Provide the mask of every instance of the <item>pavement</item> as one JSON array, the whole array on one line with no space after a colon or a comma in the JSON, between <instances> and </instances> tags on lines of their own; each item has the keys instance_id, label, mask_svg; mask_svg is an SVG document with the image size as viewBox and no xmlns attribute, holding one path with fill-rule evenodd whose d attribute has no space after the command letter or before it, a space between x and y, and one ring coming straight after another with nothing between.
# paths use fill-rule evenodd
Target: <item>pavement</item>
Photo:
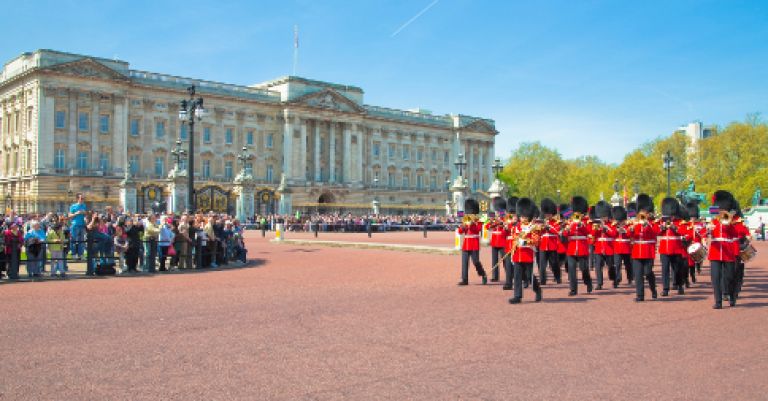
<instances>
[{"instance_id":1,"label":"pavement","mask_svg":"<svg viewBox=\"0 0 768 401\"><path fill-rule=\"evenodd\" d=\"M566 284L544 286L544 302L534 304L532 291L526 290L522 305L508 305L510 294L495 283L484 286L473 272L468 287L458 287L459 256L389 250L278 244L256 232L247 233L250 265L237 269L78 280L11 283L0 285L0 304L7 306L0 318L0 399L59 400L130 399L135 400L315 400L442 399L537 400L543 399L678 400L766 399L768 388L768 245L757 243L758 255L747 267L744 291L737 307L714 310L707 269L684 297L677 295L637 304L629 286L568 298ZM425 242L421 232L373 234L377 243L452 247L453 233L429 233ZM366 234L338 234L340 239L321 233L319 239L365 243ZM488 248L482 251L483 264L490 265Z\"/></svg>"}]
</instances>

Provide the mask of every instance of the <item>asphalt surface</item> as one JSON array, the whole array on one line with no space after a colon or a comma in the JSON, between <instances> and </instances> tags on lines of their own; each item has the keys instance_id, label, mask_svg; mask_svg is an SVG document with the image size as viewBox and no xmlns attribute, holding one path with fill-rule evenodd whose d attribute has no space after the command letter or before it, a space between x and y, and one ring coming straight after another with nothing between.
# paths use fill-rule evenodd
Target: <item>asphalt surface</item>
<instances>
[{"instance_id":1,"label":"asphalt surface","mask_svg":"<svg viewBox=\"0 0 768 401\"><path fill-rule=\"evenodd\" d=\"M758 242L758 257L748 265L744 292L737 307L714 310L707 269L685 296L676 295L640 304L633 302L633 290L627 286L568 298L566 283L544 287L544 302L533 303L533 293L526 289L522 305L508 305L509 292L496 285L482 286L472 270L468 287L457 287L460 257L395 251L301 246L271 243L257 232L248 232L250 267L179 274L0 284L0 303L6 307L0 318L0 399L61 400L129 399L134 400L290 400L467 399L534 400L544 399L679 400L767 399L768 386L768 246ZM420 243L421 232L385 234L392 243ZM452 233L429 234L430 239L452 246ZM349 241L361 241L366 234L346 234ZM481 260L489 267L489 253L486 247Z\"/></svg>"}]
</instances>

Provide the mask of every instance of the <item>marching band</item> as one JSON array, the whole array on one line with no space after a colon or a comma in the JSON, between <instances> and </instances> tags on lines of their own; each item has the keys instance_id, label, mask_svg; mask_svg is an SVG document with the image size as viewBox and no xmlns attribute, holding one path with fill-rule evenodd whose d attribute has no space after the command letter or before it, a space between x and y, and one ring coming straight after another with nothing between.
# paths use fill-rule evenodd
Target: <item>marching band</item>
<instances>
[{"instance_id":1,"label":"marching band","mask_svg":"<svg viewBox=\"0 0 768 401\"><path fill-rule=\"evenodd\" d=\"M753 258L756 252L752 245L749 230L741 219L741 211L738 203L729 191L715 191L710 209L711 221L701 220L697 203L680 204L676 198L664 198L661 203L661 215L655 215L654 202L648 194L639 194L636 201L623 206L612 206L603 200L590 207L585 197L574 196L569 204L558 205L549 198L542 199L539 207L529 198L493 199L494 211L485 223L480 222L478 202L473 199L466 199L463 223L456 231L463 236L461 285L468 285L468 266L471 259L484 285L487 281L486 273L479 259L481 233L485 230L489 232L492 261L491 282L499 282L501 267L505 272L504 290L514 290L508 303L515 304L522 302L524 288L532 287L535 302L542 301L542 286L547 284L548 266L556 284L561 284L561 267L566 263L570 297L578 294L578 271L588 293L604 289L605 271L614 288L618 288L625 275L630 286L635 283L635 302L644 302L646 282L653 299L658 298L654 262L658 253L661 269L661 297L668 297L671 288L683 297L691 282L696 283L703 261L709 259L715 303L712 308L721 309L724 298L732 307L736 305L743 282L744 264ZM589 265L594 265L596 284L594 289Z\"/></svg>"}]
</instances>

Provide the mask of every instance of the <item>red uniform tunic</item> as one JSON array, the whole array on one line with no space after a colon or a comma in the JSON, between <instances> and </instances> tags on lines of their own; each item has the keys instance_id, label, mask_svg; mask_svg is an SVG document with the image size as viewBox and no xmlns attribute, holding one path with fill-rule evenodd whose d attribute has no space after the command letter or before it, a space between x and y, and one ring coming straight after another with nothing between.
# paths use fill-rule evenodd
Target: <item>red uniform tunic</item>
<instances>
[{"instance_id":1,"label":"red uniform tunic","mask_svg":"<svg viewBox=\"0 0 768 401\"><path fill-rule=\"evenodd\" d=\"M695 265L695 261L691 257L687 251L687 246L693 243L696 232L689 222L681 221L678 227L678 234L683 238L683 243L681 252L681 256L687 261L687 265L691 266Z\"/></svg>"},{"instance_id":2,"label":"red uniform tunic","mask_svg":"<svg viewBox=\"0 0 768 401\"><path fill-rule=\"evenodd\" d=\"M519 223L513 227L510 237L514 239L510 241L517 241L517 245L512 256L512 262L519 263L534 263L534 248L530 240L530 232L534 225L530 223L524 225Z\"/></svg>"},{"instance_id":3,"label":"red uniform tunic","mask_svg":"<svg viewBox=\"0 0 768 401\"><path fill-rule=\"evenodd\" d=\"M595 254L605 255L609 256L614 255L614 242L617 236L617 232L615 226L611 223L607 224L605 229L598 227L598 229L594 231L593 235L595 239Z\"/></svg>"},{"instance_id":4,"label":"red uniform tunic","mask_svg":"<svg viewBox=\"0 0 768 401\"><path fill-rule=\"evenodd\" d=\"M660 228L658 239L659 247L659 254L668 255L680 255L683 251L683 237L679 230L680 220L673 220L671 228ZM664 222L660 226L664 226Z\"/></svg>"},{"instance_id":5,"label":"red uniform tunic","mask_svg":"<svg viewBox=\"0 0 768 401\"><path fill-rule=\"evenodd\" d=\"M616 236L614 240L614 253L617 254L624 255L631 254L631 241L627 228L619 224L614 223L612 224L616 232Z\"/></svg>"},{"instance_id":6,"label":"red uniform tunic","mask_svg":"<svg viewBox=\"0 0 768 401\"><path fill-rule=\"evenodd\" d=\"M655 259L656 247L656 238L659 232L659 227L650 223L643 224L637 223L630 228L630 237L632 240L632 250L631 257L634 259Z\"/></svg>"},{"instance_id":7,"label":"red uniform tunic","mask_svg":"<svg viewBox=\"0 0 768 401\"><path fill-rule=\"evenodd\" d=\"M555 219L550 219L546 222L546 226L544 230L541 234L539 245L539 250L544 251L557 251L559 244L559 224Z\"/></svg>"},{"instance_id":8,"label":"red uniform tunic","mask_svg":"<svg viewBox=\"0 0 768 401\"><path fill-rule=\"evenodd\" d=\"M568 256L584 257L589 255L588 237L591 233L589 227L582 221L571 221L566 223L566 227L563 233L567 240L567 247L566 252Z\"/></svg>"},{"instance_id":9,"label":"red uniform tunic","mask_svg":"<svg viewBox=\"0 0 768 401\"><path fill-rule=\"evenodd\" d=\"M482 222L473 222L466 225L462 225L458 227L459 234L464 234L464 240L462 246L462 251L479 251L480 247L480 236L482 232Z\"/></svg>"},{"instance_id":10,"label":"red uniform tunic","mask_svg":"<svg viewBox=\"0 0 768 401\"><path fill-rule=\"evenodd\" d=\"M504 228L503 222L497 221L490 221L486 223L486 227L490 232L490 246L498 248L504 248L506 243L506 234Z\"/></svg>"},{"instance_id":11,"label":"red uniform tunic","mask_svg":"<svg viewBox=\"0 0 768 401\"><path fill-rule=\"evenodd\" d=\"M738 235L734 224L722 225L719 220L715 219L713 223L714 226L711 233L710 244L708 258L711 261L733 262L736 260L738 245Z\"/></svg>"}]
</instances>

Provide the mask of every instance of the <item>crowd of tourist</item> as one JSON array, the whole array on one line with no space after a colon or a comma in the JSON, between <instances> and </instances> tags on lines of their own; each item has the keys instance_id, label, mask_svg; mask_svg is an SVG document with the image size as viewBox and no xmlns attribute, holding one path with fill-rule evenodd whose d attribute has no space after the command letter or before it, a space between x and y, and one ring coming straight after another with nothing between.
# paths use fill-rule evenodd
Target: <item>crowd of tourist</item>
<instances>
[{"instance_id":1,"label":"crowd of tourist","mask_svg":"<svg viewBox=\"0 0 768 401\"><path fill-rule=\"evenodd\" d=\"M282 223L288 231L323 232L366 232L369 228L373 231L416 230L426 229L431 230L453 230L458 222L453 216L412 214L408 215L355 215L351 213L343 214L338 213L332 214L300 214L294 215L259 215L250 221L259 229L274 230L275 224Z\"/></svg>"},{"instance_id":2,"label":"crowd of tourist","mask_svg":"<svg viewBox=\"0 0 768 401\"><path fill-rule=\"evenodd\" d=\"M19 279L19 266L25 264L28 278L42 277L48 269L50 276L66 277L70 263L86 262L86 275L107 274L111 272L122 274L141 272L152 273L180 269L215 268L222 264L246 264L246 250L243 240L243 228L238 220L227 215L214 213L182 215L152 213L144 215L125 213L108 207L100 212L88 210L83 195L78 195L78 201L71 206L68 213L49 213L42 215L17 215L11 212L0 220L0 278Z\"/></svg>"}]
</instances>

